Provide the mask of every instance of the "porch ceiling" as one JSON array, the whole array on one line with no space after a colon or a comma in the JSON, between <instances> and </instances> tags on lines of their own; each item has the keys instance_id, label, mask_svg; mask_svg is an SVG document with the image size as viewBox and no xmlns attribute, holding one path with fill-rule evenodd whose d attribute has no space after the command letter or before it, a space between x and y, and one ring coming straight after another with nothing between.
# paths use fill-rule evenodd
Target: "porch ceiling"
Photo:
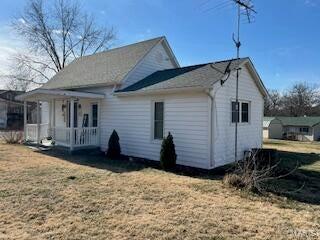
<instances>
[{"instance_id":1,"label":"porch ceiling","mask_svg":"<svg viewBox=\"0 0 320 240\"><path fill-rule=\"evenodd\" d=\"M34 90L33 90L23 94L16 97L16 100L25 101L46 101L54 99L65 99L76 98L95 99L101 99L106 98L104 94L91 93L75 91L61 90L56 90L40 89L36 89Z\"/></svg>"}]
</instances>

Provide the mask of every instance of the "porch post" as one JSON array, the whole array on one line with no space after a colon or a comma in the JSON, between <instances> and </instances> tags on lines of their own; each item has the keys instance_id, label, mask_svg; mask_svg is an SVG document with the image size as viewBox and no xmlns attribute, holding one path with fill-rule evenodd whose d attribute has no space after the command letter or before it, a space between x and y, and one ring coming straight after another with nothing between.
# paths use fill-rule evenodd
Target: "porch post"
<instances>
[{"instance_id":1,"label":"porch post","mask_svg":"<svg viewBox=\"0 0 320 240\"><path fill-rule=\"evenodd\" d=\"M100 144L101 138L100 140L101 135L100 130L101 132L101 100L99 100L98 103L98 125L97 123L98 129L98 142L100 148Z\"/></svg>"},{"instance_id":2,"label":"porch post","mask_svg":"<svg viewBox=\"0 0 320 240\"><path fill-rule=\"evenodd\" d=\"M74 99L71 99L70 102L70 151L73 151L74 147L74 135L75 137L74 130Z\"/></svg>"},{"instance_id":3,"label":"porch post","mask_svg":"<svg viewBox=\"0 0 320 240\"><path fill-rule=\"evenodd\" d=\"M55 99L53 99L52 104L52 112L53 110L52 115L52 126L53 130L52 132L52 136L55 140L55 104L56 106L55 101Z\"/></svg>"},{"instance_id":4,"label":"porch post","mask_svg":"<svg viewBox=\"0 0 320 240\"><path fill-rule=\"evenodd\" d=\"M24 101L24 139L26 142L27 138L27 101Z\"/></svg>"},{"instance_id":5,"label":"porch post","mask_svg":"<svg viewBox=\"0 0 320 240\"><path fill-rule=\"evenodd\" d=\"M51 136L51 132L52 116L52 101L51 99L48 103L49 111L48 127L47 133L48 137Z\"/></svg>"},{"instance_id":6,"label":"porch post","mask_svg":"<svg viewBox=\"0 0 320 240\"><path fill-rule=\"evenodd\" d=\"M40 102L41 101L37 100L37 144L40 144Z\"/></svg>"}]
</instances>

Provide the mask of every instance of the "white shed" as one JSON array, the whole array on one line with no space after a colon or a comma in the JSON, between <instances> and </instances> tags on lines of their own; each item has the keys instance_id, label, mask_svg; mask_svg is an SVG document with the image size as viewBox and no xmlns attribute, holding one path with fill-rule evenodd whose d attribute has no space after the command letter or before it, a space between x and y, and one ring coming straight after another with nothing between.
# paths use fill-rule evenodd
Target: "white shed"
<instances>
[{"instance_id":1,"label":"white shed","mask_svg":"<svg viewBox=\"0 0 320 240\"><path fill-rule=\"evenodd\" d=\"M275 117L264 117L263 124L263 138L268 139L282 139L283 137L283 128L282 123L280 120Z\"/></svg>"}]
</instances>

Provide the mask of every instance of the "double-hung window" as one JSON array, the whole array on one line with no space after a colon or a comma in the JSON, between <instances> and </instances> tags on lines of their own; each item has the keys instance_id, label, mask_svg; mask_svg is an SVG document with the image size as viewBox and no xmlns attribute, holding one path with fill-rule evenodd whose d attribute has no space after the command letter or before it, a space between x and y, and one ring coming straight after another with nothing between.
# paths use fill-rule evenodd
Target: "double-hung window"
<instances>
[{"instance_id":1,"label":"double-hung window","mask_svg":"<svg viewBox=\"0 0 320 240\"><path fill-rule=\"evenodd\" d=\"M243 123L249 123L250 115L250 111L249 102L242 101L238 101L238 105L236 101L232 101L231 106L231 112L232 110L231 119L232 123L240 122Z\"/></svg>"},{"instance_id":2,"label":"double-hung window","mask_svg":"<svg viewBox=\"0 0 320 240\"><path fill-rule=\"evenodd\" d=\"M164 102L154 102L154 106L153 127L153 138L156 139L163 139L164 131Z\"/></svg>"}]
</instances>

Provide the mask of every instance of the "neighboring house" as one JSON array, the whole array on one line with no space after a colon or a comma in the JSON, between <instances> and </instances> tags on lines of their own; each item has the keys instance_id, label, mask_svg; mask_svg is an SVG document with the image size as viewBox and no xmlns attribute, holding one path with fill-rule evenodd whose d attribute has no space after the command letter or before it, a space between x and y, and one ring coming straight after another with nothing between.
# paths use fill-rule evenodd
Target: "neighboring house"
<instances>
[{"instance_id":1,"label":"neighboring house","mask_svg":"<svg viewBox=\"0 0 320 240\"><path fill-rule=\"evenodd\" d=\"M15 97L24 93L23 91L4 90L0 90L0 129L14 129L16 130L23 129L23 102L15 100ZM29 107L28 118L31 119L32 117L32 109L34 109L35 104L29 103Z\"/></svg>"},{"instance_id":2,"label":"neighboring house","mask_svg":"<svg viewBox=\"0 0 320 240\"><path fill-rule=\"evenodd\" d=\"M265 137L267 135L265 131L268 131L268 137L266 138L275 139L285 139L301 141L320 141L320 117L264 117L264 126L265 128L266 125L267 129L264 128L264 135Z\"/></svg>"},{"instance_id":3,"label":"neighboring house","mask_svg":"<svg viewBox=\"0 0 320 240\"><path fill-rule=\"evenodd\" d=\"M49 110L48 124L26 125L26 138L32 141L38 141L49 134L54 138L57 145L65 146L71 151L82 148L99 147L103 150L107 149L108 140L114 128L119 133L122 154L154 160L159 160L162 139L171 131L176 148L178 164L208 169L223 165L234 161L235 122L237 118L235 99L236 87L236 69L240 69L239 89L240 109L238 129L238 158L242 159L244 151L262 146L263 99L267 92L252 63L249 58L234 59L185 67L180 66L165 37L160 37L77 59L56 75L41 88L31 91L19 97L20 100L40 102L48 102ZM220 81L230 69L232 74L222 86Z\"/></svg>"},{"instance_id":4,"label":"neighboring house","mask_svg":"<svg viewBox=\"0 0 320 240\"><path fill-rule=\"evenodd\" d=\"M268 139L282 139L283 137L283 127L281 121L277 119L274 117L264 117L263 120L263 138Z\"/></svg>"}]
</instances>

